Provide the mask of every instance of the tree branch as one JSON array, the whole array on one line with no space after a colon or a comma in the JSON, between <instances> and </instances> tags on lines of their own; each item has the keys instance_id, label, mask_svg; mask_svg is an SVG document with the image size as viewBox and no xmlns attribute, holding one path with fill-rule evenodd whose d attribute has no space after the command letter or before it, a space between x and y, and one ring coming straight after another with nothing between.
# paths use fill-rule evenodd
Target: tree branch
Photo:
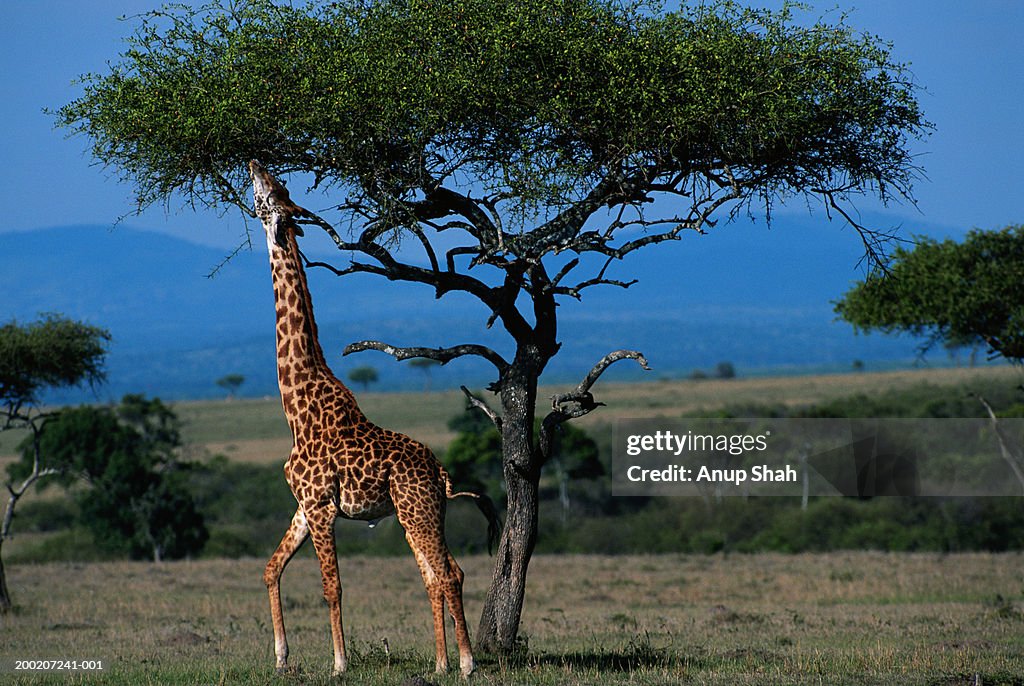
<instances>
[{"instance_id":1,"label":"tree branch","mask_svg":"<svg viewBox=\"0 0 1024 686\"><path fill-rule=\"evenodd\" d=\"M371 341L367 340L351 343L344 348L343 355L372 350L383 352L400 361L415 358L424 358L436 360L443 365L456 358L470 355L481 357L489 361L496 367L500 374L504 374L510 364L495 351L485 346L476 344L467 344L444 348L414 347L401 348L378 341Z\"/></svg>"},{"instance_id":2,"label":"tree branch","mask_svg":"<svg viewBox=\"0 0 1024 686\"><path fill-rule=\"evenodd\" d=\"M1002 456L1009 466L1018 480L1018 481L1024 493L1024 468L1022 468L1022 459L1021 455L1010 448L1010 441L1005 435L999 422L997 415L990 404L985 397L979 394L972 393L984 407L990 419L995 434L997 438Z\"/></svg>"},{"instance_id":3,"label":"tree branch","mask_svg":"<svg viewBox=\"0 0 1024 686\"><path fill-rule=\"evenodd\" d=\"M618 350L607 354L592 368L576 388L567 393L552 395L552 411L560 411L559 406L570 402L579 404L581 410L585 406L594 402L589 390L611 364L624 359L635 359L645 372L651 370L643 354L637 351L625 350ZM599 405L594 404L584 411L577 414L572 414L567 418L573 418L584 415Z\"/></svg>"},{"instance_id":4,"label":"tree branch","mask_svg":"<svg viewBox=\"0 0 1024 686\"><path fill-rule=\"evenodd\" d=\"M466 397L470 405L479 409L487 415L500 433L502 429L502 418L494 411L481 399L473 395L466 386L459 386Z\"/></svg>"},{"instance_id":5,"label":"tree branch","mask_svg":"<svg viewBox=\"0 0 1024 686\"><path fill-rule=\"evenodd\" d=\"M542 421L539 439L539 446L543 456L548 457L553 439L553 433L557 426L569 420L584 416L604 404L595 401L590 389L611 364L624 359L635 359L644 370L650 370L646 358L639 351L619 350L607 354L593 367L576 388L566 393L552 395L552 410Z\"/></svg>"},{"instance_id":6,"label":"tree branch","mask_svg":"<svg viewBox=\"0 0 1024 686\"><path fill-rule=\"evenodd\" d=\"M611 279L605 279L604 275L608 267L615 258L610 256L601 269L596 277L581 282L574 286L554 286L555 282L552 282L552 292L561 295L567 295L579 300L582 296L581 292L583 289L597 285L608 285L620 287L626 289L639 281L636 278L629 281L623 281Z\"/></svg>"},{"instance_id":7,"label":"tree branch","mask_svg":"<svg viewBox=\"0 0 1024 686\"><path fill-rule=\"evenodd\" d=\"M861 239L865 252L858 263L858 266L866 260L868 265L877 267L884 274L890 274L885 258L887 244L898 239L894 232L886 232L868 228L857 221L837 202L834 191L823 189L811 189L823 197L826 202L826 213L830 215L831 211L835 211L843 217L849 225L853 227Z\"/></svg>"},{"instance_id":8,"label":"tree branch","mask_svg":"<svg viewBox=\"0 0 1024 686\"><path fill-rule=\"evenodd\" d=\"M603 206L610 206L622 202L627 202L636 191L635 181L627 179L622 172L616 171L608 174L590 190L586 197L575 203L541 226L517 239L515 243L514 251L518 256L536 259L553 250L557 252L563 250L574 241L591 215Z\"/></svg>"},{"instance_id":9,"label":"tree branch","mask_svg":"<svg viewBox=\"0 0 1024 686\"><path fill-rule=\"evenodd\" d=\"M324 230L340 250L359 253L365 255L378 263L378 267L353 262L349 268L339 269L322 262L309 262L308 267L326 267L337 275L344 275L355 272L374 273L393 280L423 283L435 287L435 297L440 297L450 291L468 291L494 310L495 304L494 291L484 283L470 276L454 271L450 262L448 271L441 271L435 258L428 249L431 265L430 269L397 261L387 248L371 239L380 233L375 229L369 229L363 232L358 241L345 241L330 223L313 213L307 210L304 218L295 220L297 224L315 225ZM426 240L424 235L421 240Z\"/></svg>"}]
</instances>

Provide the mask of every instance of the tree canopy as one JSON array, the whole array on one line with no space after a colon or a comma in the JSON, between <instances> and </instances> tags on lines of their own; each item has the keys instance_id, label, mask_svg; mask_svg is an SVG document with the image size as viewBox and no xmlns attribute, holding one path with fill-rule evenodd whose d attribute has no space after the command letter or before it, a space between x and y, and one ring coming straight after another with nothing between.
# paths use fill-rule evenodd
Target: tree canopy
<instances>
[{"instance_id":1,"label":"tree canopy","mask_svg":"<svg viewBox=\"0 0 1024 686\"><path fill-rule=\"evenodd\" d=\"M941 341L957 345L982 339L993 354L1018 362L1024 359L1024 225L1015 225L996 231L973 230L960 242L918 236L912 248L899 247L893 253L887 272L878 271L856 285L836 304L835 311L844 319L863 331L878 330L886 333L903 332L926 337L925 349Z\"/></svg>"},{"instance_id":2,"label":"tree canopy","mask_svg":"<svg viewBox=\"0 0 1024 686\"><path fill-rule=\"evenodd\" d=\"M233 398L246 379L244 375L233 373L224 376L216 381L216 384L227 391L229 398Z\"/></svg>"},{"instance_id":3,"label":"tree canopy","mask_svg":"<svg viewBox=\"0 0 1024 686\"><path fill-rule=\"evenodd\" d=\"M830 203L851 193L908 194L916 171L907 141L927 132L909 72L876 37L858 35L841 17L835 22L797 23L789 6L777 12L747 9L727 0L664 12L651 3L596 0L418 2L407 0L348 0L294 8L253 0L192 8L177 6L145 15L123 54L107 74L85 75L83 96L55 112L59 124L90 137L96 158L115 167L136 187L140 206L181 193L193 201L237 204L248 212L246 163L255 157L276 173L309 172L315 185L343 191L349 220L374 227L360 246L400 228L421 229L423 221L467 229L479 242L475 260L506 263L510 256L533 259L552 250L593 250L614 256L685 228L701 229L713 210L728 200L765 203L793 194L819 194ZM657 194L673 196L690 206L679 215L645 219L644 206ZM582 230L589 216L610 206L631 208L601 234ZM614 246L606 239L613 229L647 226L665 231L630 237Z\"/></svg>"},{"instance_id":4,"label":"tree canopy","mask_svg":"<svg viewBox=\"0 0 1024 686\"><path fill-rule=\"evenodd\" d=\"M377 371L374 367L366 366L361 366L353 369L349 372L348 377L352 382L360 384L366 390L371 383L376 383L379 379L379 375Z\"/></svg>"},{"instance_id":5,"label":"tree canopy","mask_svg":"<svg viewBox=\"0 0 1024 686\"><path fill-rule=\"evenodd\" d=\"M24 325L12 320L0 327L0 401L4 406L9 420L23 404L37 402L39 393L45 389L72 386L84 383L97 384L104 379L103 365L110 337L106 330L49 313L37 321Z\"/></svg>"}]
</instances>

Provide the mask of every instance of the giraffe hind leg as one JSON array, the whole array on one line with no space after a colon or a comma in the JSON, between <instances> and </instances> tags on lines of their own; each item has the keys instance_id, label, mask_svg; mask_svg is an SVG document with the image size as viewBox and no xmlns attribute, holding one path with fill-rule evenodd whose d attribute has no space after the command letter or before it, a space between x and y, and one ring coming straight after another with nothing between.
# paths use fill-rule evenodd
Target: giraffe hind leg
<instances>
[{"instance_id":1,"label":"giraffe hind leg","mask_svg":"<svg viewBox=\"0 0 1024 686\"><path fill-rule=\"evenodd\" d=\"M444 673L448 668L447 650L444 617L444 596L433 569L428 560L417 547L415 542L410 534L406 531L406 539L413 553L420 570L431 606L435 636L435 672Z\"/></svg>"},{"instance_id":2,"label":"giraffe hind leg","mask_svg":"<svg viewBox=\"0 0 1024 686\"><path fill-rule=\"evenodd\" d=\"M436 651L436 672L447 671L447 658L444 611L446 601L455 626L455 634L460 656L460 670L467 678L474 668L470 639L464 613L462 594L463 573L449 552L441 531L412 529L406 531L406 537L419 565L431 605L434 620Z\"/></svg>"},{"instance_id":3,"label":"giraffe hind leg","mask_svg":"<svg viewBox=\"0 0 1024 686\"><path fill-rule=\"evenodd\" d=\"M306 520L300 507L294 515L289 528L265 567L263 579L268 589L275 644L276 670L280 673L287 671L288 648L280 594L280 579L285 567L308 536L309 532Z\"/></svg>"},{"instance_id":4,"label":"giraffe hind leg","mask_svg":"<svg viewBox=\"0 0 1024 686\"><path fill-rule=\"evenodd\" d=\"M457 643L460 650L460 670L466 678L473 672L474 666L470 639L463 606L463 587L464 573L452 555L446 550L450 567L454 572L456 583L450 585L448 591L448 605L455 627Z\"/></svg>"}]
</instances>

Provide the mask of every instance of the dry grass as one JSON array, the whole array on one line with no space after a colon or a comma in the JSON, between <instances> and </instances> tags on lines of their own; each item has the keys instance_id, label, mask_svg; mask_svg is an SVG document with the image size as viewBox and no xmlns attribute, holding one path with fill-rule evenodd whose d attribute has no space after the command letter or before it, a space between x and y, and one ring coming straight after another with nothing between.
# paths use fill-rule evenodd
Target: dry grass
<instances>
[{"instance_id":1,"label":"dry grass","mask_svg":"<svg viewBox=\"0 0 1024 686\"><path fill-rule=\"evenodd\" d=\"M1024 617L1021 612L1024 554L902 555L867 553L839 553L824 555L679 556L623 557L583 556L539 557L533 562L522 629L530 648L517 660L482 658L474 684L606 684L975 683L1020 683L1024 670ZM286 614L297 675L273 677L272 640L259 560L76 565L58 564L13 568L10 582L20 609L0 627L0 657L102 657L108 665L104 680L110 683L326 683L330 660L328 628L315 561L303 555L285 575ZM412 559L351 558L340 561L345 585L345 622L353 663L345 684L396 684L413 673L437 683L461 683L455 672L442 679L430 675L432 640L427 600ZM479 614L492 560L476 556L465 560L467 609L472 622ZM384 654L381 639L388 638L391 654ZM38 681L67 682L65 675Z\"/></svg>"},{"instance_id":2,"label":"dry grass","mask_svg":"<svg viewBox=\"0 0 1024 686\"><path fill-rule=\"evenodd\" d=\"M799 556L537 557L533 563L522 628L529 649L516 659L482 658L477 684L968 684L1024 684L1024 554L916 555L837 553ZM8 570L18 612L0 620L0 658L103 658L108 666L102 677L55 675L12 679L18 683L204 684L328 684L329 636L315 561L303 553L284 577L295 675L274 677L269 618L261 576L263 560L139 563L16 565ZM346 627L354 667L345 684L398 684L409 674L422 674L437 685L462 683L455 673L441 679L430 675L432 639L427 601L412 558L343 558ZM584 420L597 425L619 417L674 415L698 408L754 402L800 404L924 383L966 385L976 379L1017 381L1011 369L997 368L718 381L599 385L597 398L608 405ZM281 461L290 440L277 399L178 404L191 444L238 459ZM464 407L459 393L360 395L360 402L371 419L442 448L451 438L445 422ZM491 558L464 559L468 616L475 625L490 576ZM381 638L388 638L391 654L384 653ZM541 398L564 388L541 389ZM5 435L0 454L13 445Z\"/></svg>"},{"instance_id":3,"label":"dry grass","mask_svg":"<svg viewBox=\"0 0 1024 686\"><path fill-rule=\"evenodd\" d=\"M1012 385L1020 381L1019 372L1008 366L977 368L922 369L885 372L839 374L690 381L661 381L644 384L608 384L595 387L595 393L607 406L589 416L588 420L598 422L621 416L644 417L681 413L730 405L778 403L789 406L809 405L862 393L869 394L905 389L927 383L942 386L967 387L980 382L1002 381Z\"/></svg>"}]
</instances>

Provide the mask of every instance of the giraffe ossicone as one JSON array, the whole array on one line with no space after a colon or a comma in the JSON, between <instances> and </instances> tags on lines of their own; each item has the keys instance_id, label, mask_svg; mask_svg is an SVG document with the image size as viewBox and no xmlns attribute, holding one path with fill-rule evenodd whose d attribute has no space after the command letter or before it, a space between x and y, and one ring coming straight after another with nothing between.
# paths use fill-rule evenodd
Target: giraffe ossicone
<instances>
[{"instance_id":1,"label":"giraffe ossicone","mask_svg":"<svg viewBox=\"0 0 1024 686\"><path fill-rule=\"evenodd\" d=\"M434 623L437 672L448 670L444 616L446 602L453 618L462 674L468 677L474 666L462 599L463 573L449 551L444 536L444 520L447 498L472 496L488 518L491 531L500 526L487 496L454 491L448 474L428 447L402 434L376 426L362 414L351 391L330 371L320 347L310 294L296 237L302 233L294 218L310 214L292 201L285 187L255 160L250 163L256 211L266 232L275 298L278 376L283 408L293 436L293 447L284 468L285 477L299 505L287 531L265 568L264 579L269 592L277 671L287 671L288 649L280 593L280 577L285 567L306 538L312 538L321 571L324 597L328 604L334 653L334 673L342 673L347 667L341 608L342 590L338 571L334 527L337 517L369 521L371 527L386 516L396 514L419 566L431 605Z\"/></svg>"}]
</instances>

